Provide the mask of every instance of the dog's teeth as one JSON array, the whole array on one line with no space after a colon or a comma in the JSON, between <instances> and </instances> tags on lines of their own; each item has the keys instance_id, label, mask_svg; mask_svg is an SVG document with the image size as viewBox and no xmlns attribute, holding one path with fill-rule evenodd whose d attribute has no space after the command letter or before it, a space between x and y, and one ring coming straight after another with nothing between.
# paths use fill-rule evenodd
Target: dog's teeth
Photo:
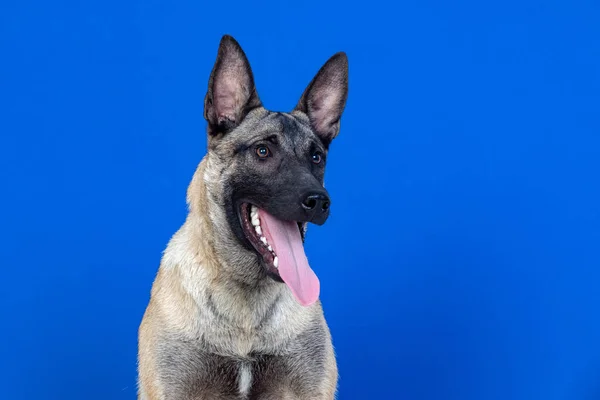
<instances>
[{"instance_id":1,"label":"dog's teeth","mask_svg":"<svg viewBox=\"0 0 600 400\"><path fill-rule=\"evenodd\" d=\"M278 258L279 257L275 256L273 262L274 267L277 268L278 268Z\"/></svg>"},{"instance_id":2,"label":"dog's teeth","mask_svg":"<svg viewBox=\"0 0 600 400\"><path fill-rule=\"evenodd\" d=\"M255 226L255 230L258 235L262 235L262 231L260 226Z\"/></svg>"},{"instance_id":3,"label":"dog's teeth","mask_svg":"<svg viewBox=\"0 0 600 400\"><path fill-rule=\"evenodd\" d=\"M259 219L257 214L253 214L251 218L251 222L253 226L258 227L260 224Z\"/></svg>"},{"instance_id":4,"label":"dog's teeth","mask_svg":"<svg viewBox=\"0 0 600 400\"><path fill-rule=\"evenodd\" d=\"M268 245L268 250L272 252L273 250L271 246L272 245Z\"/></svg>"},{"instance_id":5,"label":"dog's teeth","mask_svg":"<svg viewBox=\"0 0 600 400\"><path fill-rule=\"evenodd\" d=\"M261 237L260 240L266 245L268 245L267 241L265 237Z\"/></svg>"}]
</instances>

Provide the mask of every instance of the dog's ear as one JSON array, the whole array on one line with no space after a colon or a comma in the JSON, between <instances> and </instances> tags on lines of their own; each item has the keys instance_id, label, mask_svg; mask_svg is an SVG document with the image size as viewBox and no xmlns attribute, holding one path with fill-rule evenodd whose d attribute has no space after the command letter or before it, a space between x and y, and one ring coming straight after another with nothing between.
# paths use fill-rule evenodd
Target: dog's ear
<instances>
[{"instance_id":1,"label":"dog's ear","mask_svg":"<svg viewBox=\"0 0 600 400\"><path fill-rule=\"evenodd\" d=\"M225 35L221 40L216 61L211 73L204 102L204 117L208 123L208 131L211 136L221 133L226 133L238 126L249 111L262 105L255 88L253 75L247 57L238 43L232 36Z\"/></svg>"},{"instance_id":2,"label":"dog's ear","mask_svg":"<svg viewBox=\"0 0 600 400\"><path fill-rule=\"evenodd\" d=\"M323 66L305 90L295 109L305 113L309 118L312 127L316 134L322 139L326 146L337 136L340 126L340 119L345 106L348 92L348 61L345 53L341 52L331 57Z\"/></svg>"}]
</instances>

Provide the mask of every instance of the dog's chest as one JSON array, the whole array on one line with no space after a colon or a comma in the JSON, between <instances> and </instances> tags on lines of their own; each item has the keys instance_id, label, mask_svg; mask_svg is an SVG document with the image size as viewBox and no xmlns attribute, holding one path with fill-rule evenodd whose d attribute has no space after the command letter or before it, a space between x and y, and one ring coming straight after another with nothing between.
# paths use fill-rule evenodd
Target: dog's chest
<instances>
[{"instance_id":1,"label":"dog's chest","mask_svg":"<svg viewBox=\"0 0 600 400\"><path fill-rule=\"evenodd\" d=\"M156 353L163 381L168 382L169 391L174 394L173 398L211 398L243 400L270 398L284 399L315 398L308 395L318 381L323 379L331 344L328 338L326 325L313 314L304 316L298 313L286 318L288 312L275 311L263 324L242 326L233 325L229 314L228 319L214 315L201 321L201 328L195 338L179 333L166 334L161 340Z\"/></svg>"},{"instance_id":2,"label":"dog's chest","mask_svg":"<svg viewBox=\"0 0 600 400\"><path fill-rule=\"evenodd\" d=\"M298 345L282 354L251 353L244 359L216 354L207 350L200 342L172 337L161 344L158 360L161 379L165 384L173 398L215 398L231 400L270 399L288 399L311 398L311 392L324 377L324 371L316 366L323 365L327 350L327 344L316 330L300 336Z\"/></svg>"}]
</instances>

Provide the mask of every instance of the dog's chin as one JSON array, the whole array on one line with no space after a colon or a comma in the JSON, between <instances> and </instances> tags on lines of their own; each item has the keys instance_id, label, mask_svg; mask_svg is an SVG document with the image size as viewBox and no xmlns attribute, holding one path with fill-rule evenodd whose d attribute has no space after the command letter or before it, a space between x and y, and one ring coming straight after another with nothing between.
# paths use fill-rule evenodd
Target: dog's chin
<instances>
[{"instance_id":1,"label":"dog's chin","mask_svg":"<svg viewBox=\"0 0 600 400\"><path fill-rule=\"evenodd\" d=\"M247 202L242 202L238 208L238 213L241 226L245 237L257 254L268 276L279 282L283 282L275 262L276 256L273 250L264 237L260 234L252 223L252 218L251 214L252 204ZM303 241L304 239L305 223L298 222L298 228L301 234Z\"/></svg>"}]
</instances>

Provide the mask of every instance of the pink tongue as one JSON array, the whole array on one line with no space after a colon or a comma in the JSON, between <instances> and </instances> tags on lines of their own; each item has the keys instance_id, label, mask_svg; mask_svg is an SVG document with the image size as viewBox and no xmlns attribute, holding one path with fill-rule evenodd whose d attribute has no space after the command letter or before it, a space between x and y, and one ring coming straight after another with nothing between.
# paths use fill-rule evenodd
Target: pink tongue
<instances>
[{"instance_id":1,"label":"pink tongue","mask_svg":"<svg viewBox=\"0 0 600 400\"><path fill-rule=\"evenodd\" d=\"M308 306L314 303L319 297L320 285L319 280L308 264L297 222L280 220L259 208L259 217L264 234L268 242L272 247L278 258L278 270L282 279L288 286L300 304L304 306Z\"/></svg>"}]
</instances>

